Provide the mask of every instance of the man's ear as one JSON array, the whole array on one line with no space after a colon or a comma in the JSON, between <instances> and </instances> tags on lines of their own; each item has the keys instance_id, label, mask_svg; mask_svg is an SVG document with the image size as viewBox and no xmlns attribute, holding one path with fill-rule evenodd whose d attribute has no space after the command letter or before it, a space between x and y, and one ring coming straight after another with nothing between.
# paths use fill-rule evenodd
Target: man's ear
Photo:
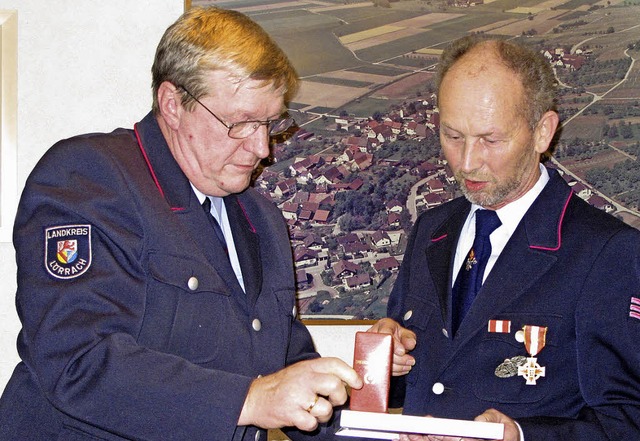
<instances>
[{"instance_id":1,"label":"man's ear","mask_svg":"<svg viewBox=\"0 0 640 441\"><path fill-rule=\"evenodd\" d=\"M536 126L534 133L534 142L536 151L541 154L545 153L549 148L559 124L559 115L554 111L548 111L542 115Z\"/></svg>"},{"instance_id":2,"label":"man's ear","mask_svg":"<svg viewBox=\"0 0 640 441\"><path fill-rule=\"evenodd\" d=\"M179 89L175 85L165 80L158 88L157 99L160 115L167 125L169 127L173 130L177 130L179 128L181 117L185 110L182 105L181 100L181 94Z\"/></svg>"}]
</instances>

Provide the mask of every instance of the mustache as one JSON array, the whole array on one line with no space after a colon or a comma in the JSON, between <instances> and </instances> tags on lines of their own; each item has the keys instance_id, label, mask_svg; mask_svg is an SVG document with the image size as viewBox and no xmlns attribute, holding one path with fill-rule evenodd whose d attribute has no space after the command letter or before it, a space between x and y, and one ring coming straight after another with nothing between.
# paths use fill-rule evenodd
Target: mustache
<instances>
[{"instance_id":1,"label":"mustache","mask_svg":"<svg viewBox=\"0 0 640 441\"><path fill-rule=\"evenodd\" d=\"M493 182L492 176L483 173L475 172L467 173L458 171L454 175L456 179L459 183L464 183L464 180L467 180L479 182Z\"/></svg>"}]
</instances>

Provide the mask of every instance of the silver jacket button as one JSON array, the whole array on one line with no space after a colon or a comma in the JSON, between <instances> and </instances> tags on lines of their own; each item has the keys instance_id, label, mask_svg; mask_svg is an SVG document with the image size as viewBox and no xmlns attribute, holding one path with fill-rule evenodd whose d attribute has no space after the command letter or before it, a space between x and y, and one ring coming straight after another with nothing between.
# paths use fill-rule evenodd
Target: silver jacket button
<instances>
[{"instance_id":1,"label":"silver jacket button","mask_svg":"<svg viewBox=\"0 0 640 441\"><path fill-rule=\"evenodd\" d=\"M437 382L433 384L432 388L432 392L437 395L441 395L444 391L444 389L445 389L443 384L439 382Z\"/></svg>"},{"instance_id":2,"label":"silver jacket button","mask_svg":"<svg viewBox=\"0 0 640 441\"><path fill-rule=\"evenodd\" d=\"M199 285L199 281L195 276L191 276L193 277L190 277L187 283L188 288L193 291L197 290Z\"/></svg>"},{"instance_id":3,"label":"silver jacket button","mask_svg":"<svg viewBox=\"0 0 640 441\"><path fill-rule=\"evenodd\" d=\"M412 316L413 312L412 310L408 310L404 315L403 319L406 321L410 319Z\"/></svg>"},{"instance_id":4,"label":"silver jacket button","mask_svg":"<svg viewBox=\"0 0 640 441\"><path fill-rule=\"evenodd\" d=\"M261 321L257 318L252 321L252 328L256 331L260 331L261 329Z\"/></svg>"}]
</instances>

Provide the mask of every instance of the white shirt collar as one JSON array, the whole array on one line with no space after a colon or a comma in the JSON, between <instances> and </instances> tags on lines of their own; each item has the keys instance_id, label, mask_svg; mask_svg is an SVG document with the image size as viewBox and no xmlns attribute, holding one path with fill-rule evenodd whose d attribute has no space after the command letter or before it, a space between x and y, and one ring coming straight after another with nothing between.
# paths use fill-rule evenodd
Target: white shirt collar
<instances>
[{"instance_id":1,"label":"white shirt collar","mask_svg":"<svg viewBox=\"0 0 640 441\"><path fill-rule=\"evenodd\" d=\"M484 275L485 280L493 266L515 230L522 219L530 207L542 191L550 179L547 169L540 163L540 176L535 185L521 197L496 211L500 220L502 225L493 232L490 237L492 252L487 264ZM463 226L456 249L456 253L454 261L454 272L452 282L454 282L458 271L462 264L473 243L475 234L475 212L483 207L472 203L471 209Z\"/></svg>"},{"instance_id":2,"label":"white shirt collar","mask_svg":"<svg viewBox=\"0 0 640 441\"><path fill-rule=\"evenodd\" d=\"M540 177L531 189L530 189L521 197L499 209L496 211L502 223L502 228L508 231L508 236L511 236L530 207L542 191L550 179L547 169L541 164L539 164L540 172ZM474 204L472 207L472 211L482 208Z\"/></svg>"}]
</instances>

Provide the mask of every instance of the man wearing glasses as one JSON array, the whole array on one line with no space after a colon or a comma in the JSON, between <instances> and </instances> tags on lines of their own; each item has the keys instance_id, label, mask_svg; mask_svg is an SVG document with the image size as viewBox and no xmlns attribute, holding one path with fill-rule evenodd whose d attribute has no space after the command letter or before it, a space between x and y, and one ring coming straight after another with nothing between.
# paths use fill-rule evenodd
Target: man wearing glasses
<instances>
[{"instance_id":1,"label":"man wearing glasses","mask_svg":"<svg viewBox=\"0 0 640 441\"><path fill-rule=\"evenodd\" d=\"M288 129L294 121L284 116L285 104L297 88L297 75L285 55L255 23L237 12L194 8L168 28L157 49L153 70L153 111L131 130L119 129L109 134L88 134L60 142L47 152L28 179L16 220L14 240L18 264L17 304L23 327L18 342L21 360L0 401L0 440L266 440L266 428L290 427L312 432L332 417L333 407L346 402L346 386L361 388L361 380L349 366L337 359L319 359L306 328L295 318L293 265L285 222L275 206L248 186L259 161L269 156L269 138Z\"/></svg>"}]
</instances>

